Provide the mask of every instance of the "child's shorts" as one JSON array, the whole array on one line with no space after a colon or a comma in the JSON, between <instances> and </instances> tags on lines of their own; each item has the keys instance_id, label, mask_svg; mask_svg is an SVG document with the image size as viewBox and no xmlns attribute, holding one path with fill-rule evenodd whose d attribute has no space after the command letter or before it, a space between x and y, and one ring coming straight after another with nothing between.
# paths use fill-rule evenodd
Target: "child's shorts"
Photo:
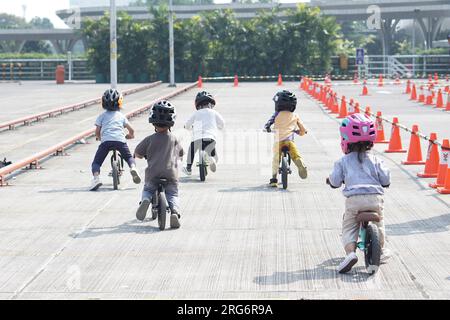
<instances>
[{"instance_id":1,"label":"child's shorts","mask_svg":"<svg viewBox=\"0 0 450 320\"><path fill-rule=\"evenodd\" d=\"M350 243L357 242L359 233L359 224L356 220L356 217L359 211L376 211L381 217L381 221L373 223L378 226L380 233L380 239L381 245L383 248L385 239L384 216L383 212L384 210L384 200L382 195L376 194L367 194L365 195L356 195L346 198L345 205L345 212L343 217L342 234L342 242L344 246Z\"/></svg>"}]
</instances>

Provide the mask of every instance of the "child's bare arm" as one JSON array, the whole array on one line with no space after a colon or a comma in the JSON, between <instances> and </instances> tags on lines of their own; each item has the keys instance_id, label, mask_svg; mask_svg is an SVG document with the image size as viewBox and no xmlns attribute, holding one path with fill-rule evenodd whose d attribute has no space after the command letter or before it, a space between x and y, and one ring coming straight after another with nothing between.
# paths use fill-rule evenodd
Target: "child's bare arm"
<instances>
[{"instance_id":1,"label":"child's bare arm","mask_svg":"<svg viewBox=\"0 0 450 320\"><path fill-rule=\"evenodd\" d=\"M133 139L134 137L134 130L129 124L125 124L125 128L127 129L129 133L126 135L126 139Z\"/></svg>"},{"instance_id":2,"label":"child's bare arm","mask_svg":"<svg viewBox=\"0 0 450 320\"><path fill-rule=\"evenodd\" d=\"M101 140L101 126L96 126L95 134L96 138L96 140Z\"/></svg>"}]
</instances>

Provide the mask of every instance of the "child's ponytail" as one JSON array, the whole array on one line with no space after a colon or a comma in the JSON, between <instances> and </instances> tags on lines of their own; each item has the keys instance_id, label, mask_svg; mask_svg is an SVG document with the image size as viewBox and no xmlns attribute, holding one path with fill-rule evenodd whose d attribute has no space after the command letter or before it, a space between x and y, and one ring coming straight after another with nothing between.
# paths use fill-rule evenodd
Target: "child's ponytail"
<instances>
[{"instance_id":1,"label":"child's ponytail","mask_svg":"<svg viewBox=\"0 0 450 320\"><path fill-rule=\"evenodd\" d=\"M369 141L362 141L360 142L349 144L349 148L348 146L350 152L357 152L358 154L358 160L361 164L363 161L363 156L367 151L371 150L373 146L373 142Z\"/></svg>"}]
</instances>

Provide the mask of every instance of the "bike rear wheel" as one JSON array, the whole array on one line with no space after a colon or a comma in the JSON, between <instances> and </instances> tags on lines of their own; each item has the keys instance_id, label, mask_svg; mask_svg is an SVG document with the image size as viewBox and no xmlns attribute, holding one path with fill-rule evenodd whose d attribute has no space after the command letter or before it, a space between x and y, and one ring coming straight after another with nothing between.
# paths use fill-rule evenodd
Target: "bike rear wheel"
<instances>
[{"instance_id":1,"label":"bike rear wheel","mask_svg":"<svg viewBox=\"0 0 450 320\"><path fill-rule=\"evenodd\" d=\"M281 173L282 183L283 189L287 189L288 185L288 160L286 156L283 156L282 161L281 169Z\"/></svg>"},{"instance_id":2,"label":"bike rear wheel","mask_svg":"<svg viewBox=\"0 0 450 320\"><path fill-rule=\"evenodd\" d=\"M378 270L380 264L381 252L381 247L379 233L377 226L373 224L369 224L366 229L366 237L365 241L366 245L364 252L365 256L365 264L368 271L371 275L375 274Z\"/></svg>"},{"instance_id":3,"label":"bike rear wheel","mask_svg":"<svg viewBox=\"0 0 450 320\"><path fill-rule=\"evenodd\" d=\"M112 170L113 186L114 190L118 190L118 185L120 184L119 175L119 169L116 161L112 161Z\"/></svg>"},{"instance_id":4,"label":"bike rear wheel","mask_svg":"<svg viewBox=\"0 0 450 320\"><path fill-rule=\"evenodd\" d=\"M164 231L166 223L167 207L167 203L166 196L164 192L161 192L159 195L158 214L158 221L159 229Z\"/></svg>"}]
</instances>

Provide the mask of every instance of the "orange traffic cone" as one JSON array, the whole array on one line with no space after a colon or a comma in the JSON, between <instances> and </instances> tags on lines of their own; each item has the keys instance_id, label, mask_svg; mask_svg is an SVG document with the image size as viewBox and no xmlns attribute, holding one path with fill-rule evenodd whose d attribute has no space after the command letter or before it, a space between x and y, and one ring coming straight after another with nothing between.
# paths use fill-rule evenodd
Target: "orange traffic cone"
<instances>
[{"instance_id":1,"label":"orange traffic cone","mask_svg":"<svg viewBox=\"0 0 450 320\"><path fill-rule=\"evenodd\" d=\"M437 84L439 83L439 78L437 73L435 73L434 76L434 83Z\"/></svg>"},{"instance_id":2,"label":"orange traffic cone","mask_svg":"<svg viewBox=\"0 0 450 320\"><path fill-rule=\"evenodd\" d=\"M397 125L399 122L397 117L394 117L391 131L391 135L388 148L388 149L384 151L387 153L404 153L407 151L402 148L402 143L399 128Z\"/></svg>"},{"instance_id":3,"label":"orange traffic cone","mask_svg":"<svg viewBox=\"0 0 450 320\"><path fill-rule=\"evenodd\" d=\"M444 105L443 102L442 90L440 88L438 91L436 103L436 108L443 108Z\"/></svg>"},{"instance_id":4,"label":"orange traffic cone","mask_svg":"<svg viewBox=\"0 0 450 320\"><path fill-rule=\"evenodd\" d=\"M346 99L344 95L341 100L341 105L338 117L336 118L344 118L348 116L346 103Z\"/></svg>"},{"instance_id":5,"label":"orange traffic cone","mask_svg":"<svg viewBox=\"0 0 450 320\"><path fill-rule=\"evenodd\" d=\"M395 81L394 80L394 85L400 85L401 83L398 75L397 74Z\"/></svg>"},{"instance_id":6,"label":"orange traffic cone","mask_svg":"<svg viewBox=\"0 0 450 320\"><path fill-rule=\"evenodd\" d=\"M417 176L422 178L426 178L437 177L438 173L439 165L439 156L438 145L432 142L437 140L437 134L435 133L431 133L430 135L430 139L424 171L423 173L417 173Z\"/></svg>"},{"instance_id":7,"label":"orange traffic cone","mask_svg":"<svg viewBox=\"0 0 450 320\"><path fill-rule=\"evenodd\" d=\"M428 76L428 84L432 84L433 83L432 76L430 73Z\"/></svg>"},{"instance_id":8,"label":"orange traffic cone","mask_svg":"<svg viewBox=\"0 0 450 320\"><path fill-rule=\"evenodd\" d=\"M420 138L417 134L419 132L418 125L413 125L411 135L408 153L407 160L407 161L400 162L404 165L422 165L426 163L422 160L422 154Z\"/></svg>"},{"instance_id":9,"label":"orange traffic cone","mask_svg":"<svg viewBox=\"0 0 450 320\"><path fill-rule=\"evenodd\" d=\"M450 111L450 90L447 94L447 101L445 111Z\"/></svg>"},{"instance_id":10,"label":"orange traffic cone","mask_svg":"<svg viewBox=\"0 0 450 320\"><path fill-rule=\"evenodd\" d=\"M280 73L278 76L278 78L277 85L280 86L282 85L282 77Z\"/></svg>"},{"instance_id":11,"label":"orange traffic cone","mask_svg":"<svg viewBox=\"0 0 450 320\"><path fill-rule=\"evenodd\" d=\"M236 87L238 86L238 77L236 74L234 77L234 82L233 86Z\"/></svg>"},{"instance_id":12,"label":"orange traffic cone","mask_svg":"<svg viewBox=\"0 0 450 320\"><path fill-rule=\"evenodd\" d=\"M359 83L358 77L357 73L354 73L354 77L353 82L355 84Z\"/></svg>"},{"instance_id":13,"label":"orange traffic cone","mask_svg":"<svg viewBox=\"0 0 450 320\"><path fill-rule=\"evenodd\" d=\"M373 114L371 114L371 110L370 106L367 106L365 110L365 114L369 117Z\"/></svg>"},{"instance_id":14,"label":"orange traffic cone","mask_svg":"<svg viewBox=\"0 0 450 320\"><path fill-rule=\"evenodd\" d=\"M376 121L375 125L376 129L376 138L375 143L389 143L389 141L387 140L385 140L384 127L383 128L382 112L378 111L376 117Z\"/></svg>"},{"instance_id":15,"label":"orange traffic cone","mask_svg":"<svg viewBox=\"0 0 450 320\"><path fill-rule=\"evenodd\" d=\"M417 93L415 84L412 85L410 100L417 100Z\"/></svg>"},{"instance_id":16,"label":"orange traffic cone","mask_svg":"<svg viewBox=\"0 0 450 320\"><path fill-rule=\"evenodd\" d=\"M383 77L381 73L379 76L378 87L383 87Z\"/></svg>"},{"instance_id":17,"label":"orange traffic cone","mask_svg":"<svg viewBox=\"0 0 450 320\"><path fill-rule=\"evenodd\" d=\"M444 194L450 194L450 168L447 167L445 178L444 186L442 187L438 187L437 190L439 193Z\"/></svg>"},{"instance_id":18,"label":"orange traffic cone","mask_svg":"<svg viewBox=\"0 0 450 320\"><path fill-rule=\"evenodd\" d=\"M339 106L338 102L337 95L335 92L333 95L332 102L331 113L339 113Z\"/></svg>"},{"instance_id":19,"label":"orange traffic cone","mask_svg":"<svg viewBox=\"0 0 450 320\"><path fill-rule=\"evenodd\" d=\"M365 79L364 81L362 92L362 94L360 95L365 96L369 95L367 85L366 85L367 83Z\"/></svg>"},{"instance_id":20,"label":"orange traffic cone","mask_svg":"<svg viewBox=\"0 0 450 320\"><path fill-rule=\"evenodd\" d=\"M425 102L425 99L424 88L425 87L421 86L419 88L420 92L419 90L419 95L418 102L423 103Z\"/></svg>"},{"instance_id":21,"label":"orange traffic cone","mask_svg":"<svg viewBox=\"0 0 450 320\"><path fill-rule=\"evenodd\" d=\"M407 81L405 94L411 94L411 81L408 79Z\"/></svg>"},{"instance_id":22,"label":"orange traffic cone","mask_svg":"<svg viewBox=\"0 0 450 320\"><path fill-rule=\"evenodd\" d=\"M198 78L198 88L202 88L203 83L202 78L200 75Z\"/></svg>"},{"instance_id":23,"label":"orange traffic cone","mask_svg":"<svg viewBox=\"0 0 450 320\"><path fill-rule=\"evenodd\" d=\"M355 106L354 113L360 113L360 106L358 102L356 102Z\"/></svg>"},{"instance_id":24,"label":"orange traffic cone","mask_svg":"<svg viewBox=\"0 0 450 320\"><path fill-rule=\"evenodd\" d=\"M353 111L355 110L354 107L355 102L353 98L351 98L348 106L347 113L349 115L356 113Z\"/></svg>"},{"instance_id":25,"label":"orange traffic cone","mask_svg":"<svg viewBox=\"0 0 450 320\"><path fill-rule=\"evenodd\" d=\"M450 152L450 144L449 139L444 139L442 145L441 150L440 161L438 171L437 179L435 183L430 183L429 186L433 188L442 187L444 186L446 172L449 164L450 156L449 158Z\"/></svg>"},{"instance_id":26,"label":"orange traffic cone","mask_svg":"<svg viewBox=\"0 0 450 320\"><path fill-rule=\"evenodd\" d=\"M432 106L430 105L434 105L433 100L433 93L430 89L428 92L428 96L427 94L425 105Z\"/></svg>"}]
</instances>

